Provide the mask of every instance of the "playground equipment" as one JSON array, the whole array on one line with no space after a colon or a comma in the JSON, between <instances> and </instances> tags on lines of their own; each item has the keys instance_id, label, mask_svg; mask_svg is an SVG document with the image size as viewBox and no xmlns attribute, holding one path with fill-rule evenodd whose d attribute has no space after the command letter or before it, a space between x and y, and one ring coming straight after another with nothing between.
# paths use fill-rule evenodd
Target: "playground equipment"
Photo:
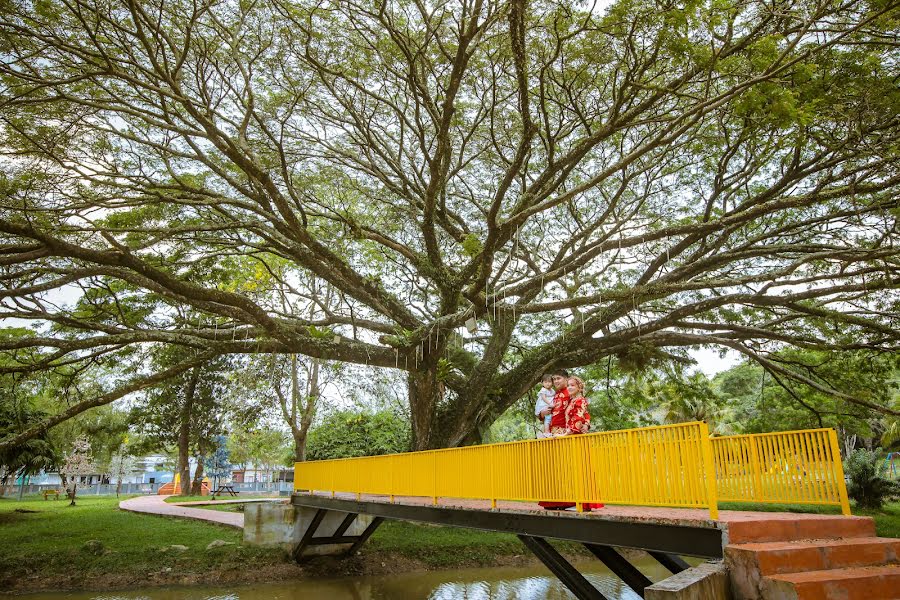
<instances>
[{"instance_id":1,"label":"playground equipment","mask_svg":"<svg viewBox=\"0 0 900 600\"><path fill-rule=\"evenodd\" d=\"M157 493L160 495L181 495L180 473L176 473L173 481L165 484L160 487ZM210 489L209 479L205 477L201 482L201 495L204 496L209 495Z\"/></svg>"},{"instance_id":2,"label":"playground equipment","mask_svg":"<svg viewBox=\"0 0 900 600\"><path fill-rule=\"evenodd\" d=\"M890 479L898 479L898 471L895 462L900 456L900 452L891 452L887 454L883 467L886 477Z\"/></svg>"}]
</instances>

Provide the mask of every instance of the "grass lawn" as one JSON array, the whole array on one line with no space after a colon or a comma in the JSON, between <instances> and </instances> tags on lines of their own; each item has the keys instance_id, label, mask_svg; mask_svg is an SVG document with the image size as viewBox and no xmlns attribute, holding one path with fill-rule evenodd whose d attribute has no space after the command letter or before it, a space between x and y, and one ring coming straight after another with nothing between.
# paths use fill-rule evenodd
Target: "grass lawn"
<instances>
[{"instance_id":1,"label":"grass lawn","mask_svg":"<svg viewBox=\"0 0 900 600\"><path fill-rule=\"evenodd\" d=\"M165 518L120 511L116 497L86 497L78 499L75 507L68 506L68 501L18 500L0 499L0 529L4 535L0 548L0 589L10 588L16 580L59 579L62 587L79 587L79 579L88 585L92 578L114 574L125 581L131 578L146 580L171 571L186 573L245 568L247 564L269 564L285 562L281 550L241 545L242 531L190 520ZM234 544L207 550L206 546L215 539ZM181 552L167 548L173 545L187 546L187 550Z\"/></svg>"},{"instance_id":2,"label":"grass lawn","mask_svg":"<svg viewBox=\"0 0 900 600\"><path fill-rule=\"evenodd\" d=\"M884 537L891 537L900 538L900 502L886 503L880 510L871 510L861 509L851 506L851 511L853 515L872 517L875 521L877 535ZM764 504L748 503L720 503L719 510L734 510L780 512L816 513L821 514L840 514L840 507L812 505Z\"/></svg>"},{"instance_id":3,"label":"grass lawn","mask_svg":"<svg viewBox=\"0 0 900 600\"><path fill-rule=\"evenodd\" d=\"M492 565L498 557L523 555L530 558L530 553L515 535L502 533L429 525L422 525L400 521L386 521L376 531L363 548L365 553L378 554L393 553L404 557L421 561L430 567L445 568L461 565ZM554 541L553 545L568 556L577 555L591 556L583 546L573 543Z\"/></svg>"},{"instance_id":4,"label":"grass lawn","mask_svg":"<svg viewBox=\"0 0 900 600\"><path fill-rule=\"evenodd\" d=\"M0 590L31 591L42 589L114 588L179 583L267 580L340 575L342 569L366 571L369 565L388 565L385 572L422 568L445 568L493 565L502 558L532 560L529 552L514 535L389 521L381 525L362 549L359 559L325 564L325 572L299 570L281 549L241 545L243 535L239 530L191 520L132 513L118 509L119 498L99 496L79 498L75 507L68 507L68 502L27 498L22 501L0 497L0 529L4 537L0 549ZM554 543L566 555L585 555L585 551L576 544ZM208 550L206 546L216 539L234 543ZM223 504L211 508L235 511L240 504ZM180 552L170 547L181 544L189 549Z\"/></svg>"}]
</instances>

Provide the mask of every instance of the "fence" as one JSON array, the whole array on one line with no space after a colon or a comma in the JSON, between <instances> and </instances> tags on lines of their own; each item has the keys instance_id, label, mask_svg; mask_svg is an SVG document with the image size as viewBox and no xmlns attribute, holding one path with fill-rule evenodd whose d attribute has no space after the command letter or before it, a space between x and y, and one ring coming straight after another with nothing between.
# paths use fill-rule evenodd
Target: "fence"
<instances>
[{"instance_id":1,"label":"fence","mask_svg":"<svg viewBox=\"0 0 900 600\"><path fill-rule=\"evenodd\" d=\"M717 518L715 475L707 424L691 423L506 443L370 457L296 463L294 488L367 494L431 497L435 505L439 497L491 500L494 506L497 500L576 502L580 510L583 503L625 504L709 509L711 518Z\"/></svg>"},{"instance_id":2,"label":"fence","mask_svg":"<svg viewBox=\"0 0 900 600\"><path fill-rule=\"evenodd\" d=\"M746 501L766 503L810 504L841 506L843 514L850 514L845 482L836 433L831 428L799 431L720 437L711 439L716 467L719 501Z\"/></svg>"},{"instance_id":3,"label":"fence","mask_svg":"<svg viewBox=\"0 0 900 600\"><path fill-rule=\"evenodd\" d=\"M320 491L395 496L431 497L435 505L439 497L491 500L494 507L498 499L534 502L543 500L564 502L621 504L709 509L711 518L718 518L718 501L835 505L849 516L849 506L837 438L834 430L826 429L709 438L706 423L683 424L450 449L368 457L296 463L294 488Z\"/></svg>"},{"instance_id":4,"label":"fence","mask_svg":"<svg viewBox=\"0 0 900 600\"><path fill-rule=\"evenodd\" d=\"M235 483L231 484L236 491L246 493L270 493L289 494L293 489L293 484L289 482L253 482L249 483ZM17 497L21 495L34 495L46 490L63 490L63 486L59 484L28 484L24 486L14 485L0 486L0 496L11 497ZM165 483L123 483L120 490L120 495L147 494L156 494ZM79 496L100 495L115 495L117 484L103 484L83 485L79 484L77 492Z\"/></svg>"}]
</instances>

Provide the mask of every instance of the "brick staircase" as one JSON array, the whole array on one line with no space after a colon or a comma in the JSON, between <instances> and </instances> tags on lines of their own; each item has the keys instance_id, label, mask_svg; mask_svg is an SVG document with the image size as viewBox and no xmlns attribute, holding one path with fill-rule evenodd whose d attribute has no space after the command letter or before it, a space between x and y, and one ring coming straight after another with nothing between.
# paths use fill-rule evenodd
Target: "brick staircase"
<instances>
[{"instance_id":1,"label":"brick staircase","mask_svg":"<svg viewBox=\"0 0 900 600\"><path fill-rule=\"evenodd\" d=\"M900 539L876 537L874 520L864 517L846 517L826 515L793 515L793 517L729 523L725 558L736 600L900 600Z\"/></svg>"}]
</instances>

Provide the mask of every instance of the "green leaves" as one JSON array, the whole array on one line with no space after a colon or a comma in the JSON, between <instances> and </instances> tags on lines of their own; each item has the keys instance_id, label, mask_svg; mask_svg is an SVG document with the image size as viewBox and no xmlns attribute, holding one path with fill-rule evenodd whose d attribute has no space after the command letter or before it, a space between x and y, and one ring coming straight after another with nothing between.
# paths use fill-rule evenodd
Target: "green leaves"
<instances>
[{"instance_id":1,"label":"green leaves","mask_svg":"<svg viewBox=\"0 0 900 600\"><path fill-rule=\"evenodd\" d=\"M409 427L407 422L399 416L398 411L382 411L373 413L339 410L331 413L318 425L311 429L307 444L307 459L314 460L367 456L404 452L409 450Z\"/></svg>"}]
</instances>

